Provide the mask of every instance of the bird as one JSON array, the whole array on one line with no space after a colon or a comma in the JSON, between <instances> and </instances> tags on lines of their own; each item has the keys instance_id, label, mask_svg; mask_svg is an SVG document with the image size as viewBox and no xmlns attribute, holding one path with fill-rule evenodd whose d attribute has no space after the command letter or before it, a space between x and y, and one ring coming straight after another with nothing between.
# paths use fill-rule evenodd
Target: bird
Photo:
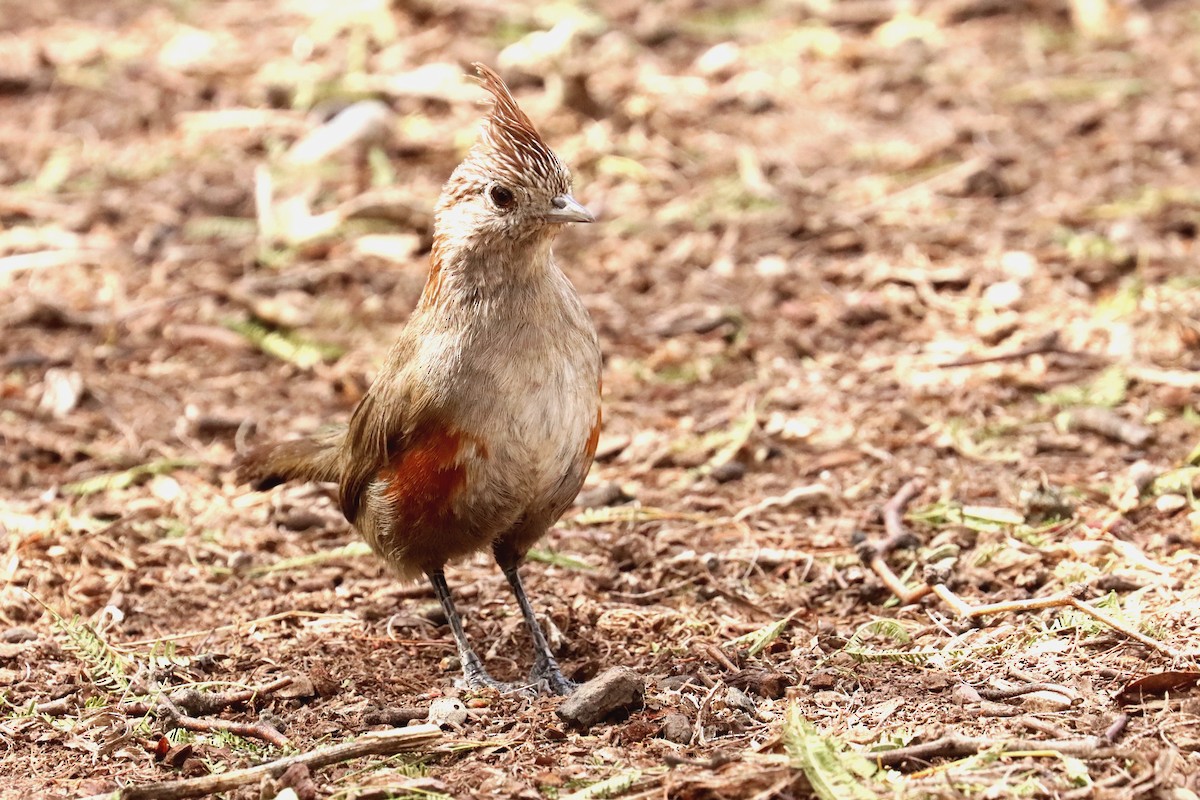
<instances>
[{"instance_id":1,"label":"bird","mask_svg":"<svg viewBox=\"0 0 1200 800\"><path fill-rule=\"evenodd\" d=\"M574 502L594 459L601 427L602 357L597 332L580 296L553 256L551 245L566 223L592 223L597 218L572 195L572 173L544 140L498 73L476 62L477 80L492 100L478 139L445 183L436 206L428 275L417 305L347 424L303 438L259 445L238 456L238 479L260 490L286 482L335 482L342 514L402 581L427 579L442 608L455 643L467 688L513 688L492 678L471 645L445 577L446 565L489 550L512 590L534 648L528 688L568 695L576 685L563 674L523 586L519 568L528 552Z\"/></svg>"}]
</instances>

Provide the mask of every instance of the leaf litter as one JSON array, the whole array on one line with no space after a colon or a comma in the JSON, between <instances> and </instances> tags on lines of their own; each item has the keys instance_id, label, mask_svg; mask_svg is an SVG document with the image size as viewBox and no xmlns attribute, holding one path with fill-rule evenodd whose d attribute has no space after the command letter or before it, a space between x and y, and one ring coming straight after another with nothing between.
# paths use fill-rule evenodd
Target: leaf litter
<instances>
[{"instance_id":1,"label":"leaf litter","mask_svg":"<svg viewBox=\"0 0 1200 800\"><path fill-rule=\"evenodd\" d=\"M501 13L468 4L265 7L242 1L210 6L14 7L5 14L0 81L10 112L0 126L0 304L51 297L56 312L5 315L1 340L0 687L8 706L0 768L25 795L69 797L247 767L282 754L252 735L278 723L302 753L376 729L366 710L425 708L444 695L461 699L467 719L403 767L372 757L311 772L319 791L407 791L464 796L996 796L1190 796L1196 781L1197 542L1196 473L1200 297L1194 281L1196 130L1194 22L1180 4L1072 3L1065 14L983 3L918 4L900 13L887 4L608 4L583 15L518 2ZM622 664L648 677L644 707L587 733L561 729L551 699L463 692L430 593L396 583L345 527L323 489L289 488L249 497L224 467L248 443L302 433L348 416L422 289L433 200L479 121L462 65L479 58L498 64L575 171L578 192L607 222L563 234L556 253L597 321L606 355L606 450L588 486L614 485L593 508L575 508L534 554L526 578L568 674L580 681ZM300 176L304 212L337 233L264 244L256 215L255 173L366 95L396 115L375 138ZM521 680L528 668L519 619L491 565L472 561L453 570L469 626L504 679ZM186 713L126 716L109 679L117 667L151 705L187 686L280 687L231 703L209 720L242 727L179 727ZM927 486L904 521L916 541L886 552L906 597L896 596L855 552L855 534L887 535L877 510L914 477ZM146 757L164 733L194 747L192 759L160 764ZM671 714L692 726L683 744L661 736ZM221 425L190 425L192 407ZM1022 693L987 699L996 682Z\"/></svg>"}]
</instances>

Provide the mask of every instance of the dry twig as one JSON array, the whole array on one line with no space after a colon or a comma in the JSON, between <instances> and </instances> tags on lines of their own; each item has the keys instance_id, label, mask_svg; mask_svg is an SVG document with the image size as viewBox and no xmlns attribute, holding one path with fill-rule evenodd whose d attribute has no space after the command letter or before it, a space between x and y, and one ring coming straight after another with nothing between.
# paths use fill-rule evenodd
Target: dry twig
<instances>
[{"instance_id":1,"label":"dry twig","mask_svg":"<svg viewBox=\"0 0 1200 800\"><path fill-rule=\"evenodd\" d=\"M832 502L834 495L830 488L822 484L796 486L781 496L771 496L738 511L732 518L734 522L740 522L767 509L788 507L801 503L808 505L820 505Z\"/></svg>"},{"instance_id":2,"label":"dry twig","mask_svg":"<svg viewBox=\"0 0 1200 800\"><path fill-rule=\"evenodd\" d=\"M175 690L168 697L178 707L189 714L211 714L235 704L244 703L286 688L292 684L294 679L290 676L283 676L269 683L260 686L225 692L207 692L188 687Z\"/></svg>"},{"instance_id":3,"label":"dry twig","mask_svg":"<svg viewBox=\"0 0 1200 800\"><path fill-rule=\"evenodd\" d=\"M856 221L860 223L868 220L884 210L917 198L927 197L962 183L966 179L989 165L989 159L983 156L976 156L941 170L930 176L882 197L848 213L843 219Z\"/></svg>"},{"instance_id":4,"label":"dry twig","mask_svg":"<svg viewBox=\"0 0 1200 800\"><path fill-rule=\"evenodd\" d=\"M1053 692L1073 701L1078 699L1078 694L1069 688L1058 684L1043 682L1036 682L1007 687L985 688L980 688L976 690L981 697L987 700L995 701L1014 698L1041 691Z\"/></svg>"},{"instance_id":5,"label":"dry twig","mask_svg":"<svg viewBox=\"0 0 1200 800\"><path fill-rule=\"evenodd\" d=\"M927 766L932 760L942 758L961 758L992 750L1009 754L1051 752L1082 759L1108 758L1120 755L1120 751L1114 748L1108 740L1102 737L1041 740L948 735L929 742L867 754L870 759L880 766L909 770Z\"/></svg>"},{"instance_id":6,"label":"dry twig","mask_svg":"<svg viewBox=\"0 0 1200 800\"><path fill-rule=\"evenodd\" d=\"M974 366L1007 361L1022 360L1030 356L1053 353L1075 354L1071 351L1065 350L1059 344L1060 335L1058 331L1052 331L1035 340L1031 343L1013 351L985 356L969 356L950 362L939 364L939 368L953 368Z\"/></svg>"},{"instance_id":7,"label":"dry twig","mask_svg":"<svg viewBox=\"0 0 1200 800\"><path fill-rule=\"evenodd\" d=\"M1112 440L1137 448L1145 446L1154 436L1154 430L1140 423L1124 419L1111 409L1091 406L1070 410L1067 417L1069 429L1086 431L1098 434Z\"/></svg>"},{"instance_id":8,"label":"dry twig","mask_svg":"<svg viewBox=\"0 0 1200 800\"><path fill-rule=\"evenodd\" d=\"M221 730L237 735L259 739L277 747L286 747L290 742L276 727L261 722L251 723L197 716L213 714L231 705L248 701L257 696L278 690L292 684L292 677L282 677L266 685L237 691L211 694L191 689L180 689L169 694L155 683L148 687L142 685L139 689L149 689L146 693L154 696L153 702L133 702L121 704L118 708L122 713L132 716L155 715L175 727L195 732L208 733Z\"/></svg>"},{"instance_id":9,"label":"dry twig","mask_svg":"<svg viewBox=\"0 0 1200 800\"><path fill-rule=\"evenodd\" d=\"M217 731L225 731L240 736L259 739L277 747L286 747L290 742L279 730L265 723L252 723L229 720L214 717L202 718L185 713L167 698L165 694L159 697L156 703L145 703L141 702L121 704L118 708L123 713L130 716L143 716L154 713L173 727L200 733L209 733Z\"/></svg>"},{"instance_id":10,"label":"dry twig","mask_svg":"<svg viewBox=\"0 0 1200 800\"><path fill-rule=\"evenodd\" d=\"M715 663L720 664L728 673L736 673L740 672L739 668L717 647L711 644L705 643L699 645L699 649Z\"/></svg>"},{"instance_id":11,"label":"dry twig","mask_svg":"<svg viewBox=\"0 0 1200 800\"><path fill-rule=\"evenodd\" d=\"M1123 736L1126 729L1131 718L1128 713L1121 713L1116 718L1112 724L1108 727L1103 735L1105 740L1110 743L1114 743Z\"/></svg>"},{"instance_id":12,"label":"dry twig","mask_svg":"<svg viewBox=\"0 0 1200 800\"><path fill-rule=\"evenodd\" d=\"M1042 598L1031 598L1024 600L1016 600L973 606L960 598L941 582L931 585L931 590L960 617L966 619L975 619L994 614L1069 607L1078 610L1117 632L1156 650L1174 660L1182 660L1188 658L1190 654L1178 650L1160 641L1145 635L1122 620L1082 600L1078 595L1085 587L1079 586L1070 591Z\"/></svg>"},{"instance_id":13,"label":"dry twig","mask_svg":"<svg viewBox=\"0 0 1200 800\"><path fill-rule=\"evenodd\" d=\"M905 529L902 518L906 508L925 486L920 479L912 479L905 483L885 504L882 514L887 537L881 541L864 540L858 547L859 557L881 580L889 590L905 605L915 602L932 591L928 585L922 585L910 590L887 563L884 556L892 551L913 541L912 535Z\"/></svg>"},{"instance_id":14,"label":"dry twig","mask_svg":"<svg viewBox=\"0 0 1200 800\"><path fill-rule=\"evenodd\" d=\"M1015 600L974 606L966 602L945 585L946 576L933 569L927 569L926 580L919 586L909 589L885 561L884 556L889 546L894 547L907 540L908 534L903 525L902 517L904 509L923 487L917 478L904 485L885 505L883 515L888 537L880 543L865 541L857 547L860 558L902 603L910 604L932 592L960 618L974 620L994 614L1069 607L1076 609L1115 631L1156 650L1176 661L1194 657L1196 653L1186 653L1142 633L1122 620L1082 600L1080 596L1086 587L1080 586L1049 597Z\"/></svg>"},{"instance_id":15,"label":"dry twig","mask_svg":"<svg viewBox=\"0 0 1200 800\"><path fill-rule=\"evenodd\" d=\"M1071 732L1049 721L1030 715L1026 715L1015 718L1016 722L1034 731L1048 735L1055 739L1069 739L1071 736Z\"/></svg>"},{"instance_id":16,"label":"dry twig","mask_svg":"<svg viewBox=\"0 0 1200 800\"><path fill-rule=\"evenodd\" d=\"M716 692L723 686L723 681L717 680L709 690L698 709L697 714L696 722L693 729L692 744L702 746L705 744L705 737L703 732L704 722Z\"/></svg>"},{"instance_id":17,"label":"dry twig","mask_svg":"<svg viewBox=\"0 0 1200 800\"><path fill-rule=\"evenodd\" d=\"M429 745L442 737L438 725L426 724L365 734L353 740L286 757L257 766L193 779L124 787L117 792L94 795L83 800L180 800L223 792L260 781L265 776L278 777L295 764L302 764L313 770L350 760L371 755L388 756Z\"/></svg>"},{"instance_id":18,"label":"dry twig","mask_svg":"<svg viewBox=\"0 0 1200 800\"><path fill-rule=\"evenodd\" d=\"M906 508L924 487L923 481L917 477L906 482L885 505L883 509L883 520L888 536L881 545L881 552L886 553L901 546L903 542L913 541L912 535L903 527L903 514Z\"/></svg>"}]
</instances>

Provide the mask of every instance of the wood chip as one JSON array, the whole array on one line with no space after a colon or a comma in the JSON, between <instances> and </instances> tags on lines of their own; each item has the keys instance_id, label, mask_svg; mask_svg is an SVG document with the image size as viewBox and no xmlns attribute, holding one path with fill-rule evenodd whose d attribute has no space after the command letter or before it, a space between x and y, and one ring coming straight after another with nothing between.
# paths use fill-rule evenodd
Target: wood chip
<instances>
[{"instance_id":1,"label":"wood chip","mask_svg":"<svg viewBox=\"0 0 1200 800\"><path fill-rule=\"evenodd\" d=\"M1126 420L1110 409L1099 407L1084 407L1071 410L1067 418L1069 430L1080 430L1095 433L1115 441L1137 448L1143 447L1154 437L1154 430L1139 423Z\"/></svg>"}]
</instances>

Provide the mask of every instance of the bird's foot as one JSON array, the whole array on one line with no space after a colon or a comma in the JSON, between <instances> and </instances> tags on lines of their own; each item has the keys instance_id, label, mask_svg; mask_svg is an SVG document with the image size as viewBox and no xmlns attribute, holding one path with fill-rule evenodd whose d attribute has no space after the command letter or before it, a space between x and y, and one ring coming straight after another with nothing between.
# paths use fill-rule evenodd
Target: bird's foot
<instances>
[{"instance_id":1,"label":"bird's foot","mask_svg":"<svg viewBox=\"0 0 1200 800\"><path fill-rule=\"evenodd\" d=\"M535 686L545 686L554 694L562 696L569 695L575 691L577 684L564 676L556 662L552 660L538 660L530 674L530 683Z\"/></svg>"},{"instance_id":2,"label":"bird's foot","mask_svg":"<svg viewBox=\"0 0 1200 800\"><path fill-rule=\"evenodd\" d=\"M513 691L518 687L494 679L484 668L478 658L474 657L463 662L463 675L461 681L465 688L472 690L492 689L502 693L507 693Z\"/></svg>"}]
</instances>

